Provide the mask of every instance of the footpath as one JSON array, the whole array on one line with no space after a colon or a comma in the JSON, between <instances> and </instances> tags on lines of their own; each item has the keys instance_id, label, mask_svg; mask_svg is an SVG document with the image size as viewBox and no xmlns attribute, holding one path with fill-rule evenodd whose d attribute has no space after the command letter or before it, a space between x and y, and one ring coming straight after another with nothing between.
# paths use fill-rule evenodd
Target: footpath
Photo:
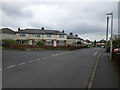
<instances>
[{"instance_id":1,"label":"footpath","mask_svg":"<svg viewBox=\"0 0 120 90\"><path fill-rule=\"evenodd\" d=\"M92 88L119 88L120 84L120 75L118 75L118 64L114 62L114 61L109 59L109 53L105 53L104 49L101 53L99 60L99 61L95 74L93 81Z\"/></svg>"}]
</instances>

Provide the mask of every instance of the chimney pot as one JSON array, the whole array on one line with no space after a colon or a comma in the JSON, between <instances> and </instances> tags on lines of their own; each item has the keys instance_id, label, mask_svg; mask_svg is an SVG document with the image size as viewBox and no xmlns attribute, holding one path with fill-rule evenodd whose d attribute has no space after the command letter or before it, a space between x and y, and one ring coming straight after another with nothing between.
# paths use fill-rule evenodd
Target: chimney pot
<instances>
[{"instance_id":1,"label":"chimney pot","mask_svg":"<svg viewBox=\"0 0 120 90\"><path fill-rule=\"evenodd\" d=\"M20 28L18 28L18 31L20 31Z\"/></svg>"},{"instance_id":2,"label":"chimney pot","mask_svg":"<svg viewBox=\"0 0 120 90\"><path fill-rule=\"evenodd\" d=\"M43 30L44 30L44 27L40 28Z\"/></svg>"},{"instance_id":3,"label":"chimney pot","mask_svg":"<svg viewBox=\"0 0 120 90\"><path fill-rule=\"evenodd\" d=\"M75 36L78 37L77 33Z\"/></svg>"},{"instance_id":4,"label":"chimney pot","mask_svg":"<svg viewBox=\"0 0 120 90\"><path fill-rule=\"evenodd\" d=\"M64 33L66 31L63 30L62 32Z\"/></svg>"},{"instance_id":5,"label":"chimney pot","mask_svg":"<svg viewBox=\"0 0 120 90\"><path fill-rule=\"evenodd\" d=\"M71 35L73 35L72 31L70 34Z\"/></svg>"}]
</instances>

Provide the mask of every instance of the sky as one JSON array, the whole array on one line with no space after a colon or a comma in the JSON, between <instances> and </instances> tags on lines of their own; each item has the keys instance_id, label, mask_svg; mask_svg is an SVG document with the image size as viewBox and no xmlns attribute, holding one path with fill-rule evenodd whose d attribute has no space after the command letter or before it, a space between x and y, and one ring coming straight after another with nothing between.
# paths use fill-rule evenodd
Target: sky
<instances>
[{"instance_id":1,"label":"sky","mask_svg":"<svg viewBox=\"0 0 120 90\"><path fill-rule=\"evenodd\" d=\"M75 33L73 34L78 34L80 38L86 39L93 40L91 41L105 39L106 27L106 13L111 12L113 12L114 18L113 34L114 33L118 33L118 2L109 2L79 2L75 0L71 0L73 1L57 1L59 2L54 1L50 2L51 1L33 1L27 2L21 1L23 2L13 1L11 2L5 1L0 4L2 4L0 8L0 15L2 16L0 19L0 21L3 21L0 24L0 28L2 28L6 27L11 29L15 31L17 31L18 27L22 28L20 29L31 28L35 28L39 29L42 27L43 27L48 30L58 30L62 31L63 30L68 34L71 32ZM109 23L109 37L110 35L110 21ZM111 21L111 16L110 19Z\"/></svg>"}]
</instances>

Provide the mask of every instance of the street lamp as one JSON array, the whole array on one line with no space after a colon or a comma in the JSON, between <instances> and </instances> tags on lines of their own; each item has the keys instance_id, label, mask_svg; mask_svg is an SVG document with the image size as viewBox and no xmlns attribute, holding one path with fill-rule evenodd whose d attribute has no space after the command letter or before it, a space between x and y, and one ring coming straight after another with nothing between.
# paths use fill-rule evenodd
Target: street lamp
<instances>
[{"instance_id":1,"label":"street lamp","mask_svg":"<svg viewBox=\"0 0 120 90\"><path fill-rule=\"evenodd\" d=\"M107 23L106 34L106 44L107 46L108 38L108 28L109 24L108 26L109 22L109 17L107 17Z\"/></svg>"},{"instance_id":2,"label":"street lamp","mask_svg":"<svg viewBox=\"0 0 120 90\"><path fill-rule=\"evenodd\" d=\"M112 41L113 29L113 13L108 13L105 15L111 15L111 34L110 47L110 59L112 59L112 47L113 49Z\"/></svg>"}]
</instances>

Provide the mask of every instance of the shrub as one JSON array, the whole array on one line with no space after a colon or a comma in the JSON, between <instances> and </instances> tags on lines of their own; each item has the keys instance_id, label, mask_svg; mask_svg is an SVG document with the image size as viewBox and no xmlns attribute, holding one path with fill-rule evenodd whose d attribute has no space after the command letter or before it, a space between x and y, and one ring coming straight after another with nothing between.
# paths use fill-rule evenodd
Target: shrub
<instances>
[{"instance_id":1,"label":"shrub","mask_svg":"<svg viewBox=\"0 0 120 90\"><path fill-rule=\"evenodd\" d=\"M119 47L120 49L120 39L116 39L118 40L113 40L113 48L118 48Z\"/></svg>"},{"instance_id":2,"label":"shrub","mask_svg":"<svg viewBox=\"0 0 120 90\"><path fill-rule=\"evenodd\" d=\"M6 40L2 40L2 44L5 45L17 44L18 43L14 40L10 39L4 39Z\"/></svg>"},{"instance_id":3,"label":"shrub","mask_svg":"<svg viewBox=\"0 0 120 90\"><path fill-rule=\"evenodd\" d=\"M25 43L27 45L29 45L29 40L26 40Z\"/></svg>"},{"instance_id":4,"label":"shrub","mask_svg":"<svg viewBox=\"0 0 120 90\"><path fill-rule=\"evenodd\" d=\"M113 40L113 49L116 48L120 47L120 39L116 39L118 40ZM106 48L110 48L110 42L109 40L106 46Z\"/></svg>"},{"instance_id":5,"label":"shrub","mask_svg":"<svg viewBox=\"0 0 120 90\"><path fill-rule=\"evenodd\" d=\"M82 44L82 42L78 41L77 40L77 44Z\"/></svg>"},{"instance_id":6,"label":"shrub","mask_svg":"<svg viewBox=\"0 0 120 90\"><path fill-rule=\"evenodd\" d=\"M36 45L41 46L43 45L43 42L39 41L36 41Z\"/></svg>"}]
</instances>

